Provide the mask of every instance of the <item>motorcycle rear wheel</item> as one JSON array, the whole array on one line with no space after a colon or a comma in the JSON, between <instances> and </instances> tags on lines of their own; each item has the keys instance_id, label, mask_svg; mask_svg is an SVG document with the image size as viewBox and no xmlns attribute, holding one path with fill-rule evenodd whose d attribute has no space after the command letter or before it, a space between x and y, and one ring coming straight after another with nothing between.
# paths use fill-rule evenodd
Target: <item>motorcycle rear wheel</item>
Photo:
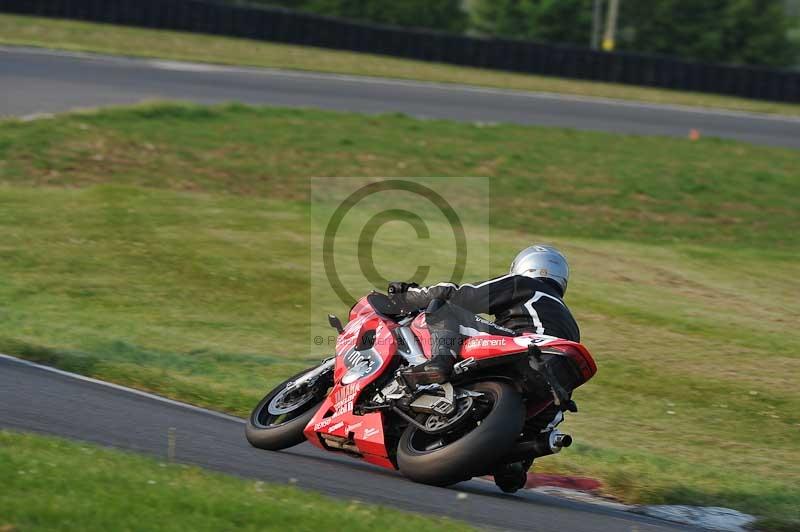
<instances>
[{"instance_id":1,"label":"motorcycle rear wheel","mask_svg":"<svg viewBox=\"0 0 800 532\"><path fill-rule=\"evenodd\" d=\"M286 391L286 385L316 368L309 368L291 377L279 385L263 398L249 416L245 429L246 438L251 445L257 448L267 450L281 450L297 445L305 441L303 430L319 408L332 382L332 374L322 375L311 390L293 395Z\"/></svg>"},{"instance_id":2,"label":"motorcycle rear wheel","mask_svg":"<svg viewBox=\"0 0 800 532\"><path fill-rule=\"evenodd\" d=\"M489 411L465 427L462 423L452 434L429 435L411 424L404 432L398 444L397 461L400 471L409 478L417 482L434 485L445 486L489 473L495 463L511 450L523 428L525 411L521 396L511 385L502 382L486 381L464 386L469 390L482 393L486 401L491 402L484 407Z\"/></svg>"}]
</instances>

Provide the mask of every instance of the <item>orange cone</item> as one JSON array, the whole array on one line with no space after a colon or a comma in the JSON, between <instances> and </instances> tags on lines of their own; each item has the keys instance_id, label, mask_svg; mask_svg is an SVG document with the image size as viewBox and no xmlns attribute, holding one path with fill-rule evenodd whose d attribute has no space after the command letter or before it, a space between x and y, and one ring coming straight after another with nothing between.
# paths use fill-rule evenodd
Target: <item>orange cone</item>
<instances>
[{"instance_id":1,"label":"orange cone","mask_svg":"<svg viewBox=\"0 0 800 532\"><path fill-rule=\"evenodd\" d=\"M688 137L690 141L695 141L699 140L701 136L699 131L698 130L693 128L694 129L690 129Z\"/></svg>"}]
</instances>

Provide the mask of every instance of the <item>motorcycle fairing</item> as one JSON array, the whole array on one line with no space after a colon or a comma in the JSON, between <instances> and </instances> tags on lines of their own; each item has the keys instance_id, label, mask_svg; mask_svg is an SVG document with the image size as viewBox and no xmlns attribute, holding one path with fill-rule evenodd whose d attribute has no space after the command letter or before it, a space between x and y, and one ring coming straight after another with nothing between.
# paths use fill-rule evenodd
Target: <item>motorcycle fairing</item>
<instances>
[{"instance_id":1,"label":"motorcycle fairing","mask_svg":"<svg viewBox=\"0 0 800 532\"><path fill-rule=\"evenodd\" d=\"M392 330L397 326L380 318L372 311L365 299L361 299L351 311L351 320L337 339L334 373L334 386L304 430L305 437L314 445L330 451L330 439L340 439L355 446L365 461L384 467L394 468L385 445L383 415L376 412L358 416L353 414L353 407L364 389L382 374L398 351Z\"/></svg>"},{"instance_id":2,"label":"motorcycle fairing","mask_svg":"<svg viewBox=\"0 0 800 532\"><path fill-rule=\"evenodd\" d=\"M501 356L526 351L531 344L541 347L560 344L566 342L570 344L575 343L552 336L524 333L520 336L514 337L483 334L468 338L464 343L460 355L463 359L470 358L481 359Z\"/></svg>"},{"instance_id":3,"label":"motorcycle fairing","mask_svg":"<svg viewBox=\"0 0 800 532\"><path fill-rule=\"evenodd\" d=\"M425 313L421 313L411 322L411 330L417 338L420 344L426 358L431 358L431 337L426 322L426 317Z\"/></svg>"},{"instance_id":4,"label":"motorcycle fairing","mask_svg":"<svg viewBox=\"0 0 800 532\"><path fill-rule=\"evenodd\" d=\"M335 392L331 392L303 432L310 443L324 450L335 450L326 442L325 437L334 437L353 442L361 458L370 463L383 467L394 469L394 465L389 458L384 438L384 425L383 414L378 412L369 413L359 416L354 415L350 409L337 416L325 416L324 414L335 410L333 397Z\"/></svg>"},{"instance_id":5,"label":"motorcycle fairing","mask_svg":"<svg viewBox=\"0 0 800 532\"><path fill-rule=\"evenodd\" d=\"M526 351L530 345L536 345L546 353L563 355L569 357L578 367L586 382L597 372L596 364L588 350L580 343L546 335L525 333L516 337L511 337L492 335L482 335L471 337L465 342L460 354L460 358L467 359L483 360L515 354Z\"/></svg>"}]
</instances>

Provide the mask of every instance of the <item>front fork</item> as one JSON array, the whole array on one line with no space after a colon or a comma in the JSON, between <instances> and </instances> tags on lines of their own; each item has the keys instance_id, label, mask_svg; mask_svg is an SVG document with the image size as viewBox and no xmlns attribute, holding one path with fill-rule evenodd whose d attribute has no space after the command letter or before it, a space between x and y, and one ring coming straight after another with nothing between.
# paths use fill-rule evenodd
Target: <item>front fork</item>
<instances>
[{"instance_id":1,"label":"front fork","mask_svg":"<svg viewBox=\"0 0 800 532\"><path fill-rule=\"evenodd\" d=\"M308 386L313 386L316 381L323 375L329 371L333 371L335 364L335 357L331 357L326 359L316 368L299 377L286 385L285 390L289 392Z\"/></svg>"}]
</instances>

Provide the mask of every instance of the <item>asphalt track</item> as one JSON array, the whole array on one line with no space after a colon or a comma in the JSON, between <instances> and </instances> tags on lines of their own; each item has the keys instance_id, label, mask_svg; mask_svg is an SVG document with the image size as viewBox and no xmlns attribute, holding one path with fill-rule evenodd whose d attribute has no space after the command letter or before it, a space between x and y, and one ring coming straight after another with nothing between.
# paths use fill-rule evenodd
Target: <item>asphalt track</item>
<instances>
[{"instance_id":1,"label":"asphalt track","mask_svg":"<svg viewBox=\"0 0 800 532\"><path fill-rule=\"evenodd\" d=\"M703 136L721 137L766 145L800 148L800 119L796 118L639 103L431 83L250 68L237 68L189 63L58 52L32 48L0 47L0 115L18 116L113 104L123 104L155 99L186 100L203 103L230 101L283 106L309 107L369 113L400 112L415 116L481 122L506 122L647 135L686 136L691 129L698 129Z\"/></svg>"},{"instance_id":2,"label":"asphalt track","mask_svg":"<svg viewBox=\"0 0 800 532\"><path fill-rule=\"evenodd\" d=\"M240 476L281 483L294 479L299 487L312 489L332 496L381 504L421 513L445 515L483 527L506 530L590 532L595 531L626 531L649 532L687 529L627 512L526 492L504 495L488 481L472 480L447 489L415 484L395 473L345 457L321 451L307 444L282 452L259 451L249 446L244 437L242 420L111 385L52 370L0 355L0 428L51 434L166 457L169 428L176 429L176 460Z\"/></svg>"}]
</instances>

